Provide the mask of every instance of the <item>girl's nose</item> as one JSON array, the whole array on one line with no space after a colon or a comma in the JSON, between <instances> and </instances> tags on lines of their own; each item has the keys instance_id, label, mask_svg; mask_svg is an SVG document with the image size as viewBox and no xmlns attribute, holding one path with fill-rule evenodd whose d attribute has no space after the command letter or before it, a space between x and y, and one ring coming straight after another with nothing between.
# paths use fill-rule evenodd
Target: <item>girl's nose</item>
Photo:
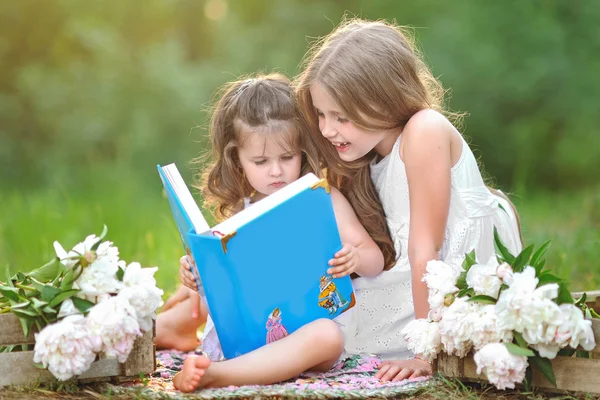
<instances>
[{"instance_id":1,"label":"girl's nose","mask_svg":"<svg viewBox=\"0 0 600 400\"><path fill-rule=\"evenodd\" d=\"M323 118L322 122L321 123L321 132L324 137L328 139L331 138L335 137L337 133L335 129L333 128L332 124L328 118Z\"/></svg>"},{"instance_id":2,"label":"girl's nose","mask_svg":"<svg viewBox=\"0 0 600 400\"><path fill-rule=\"evenodd\" d=\"M282 173L282 169L278 162L274 162L271 167L270 171L270 175L274 177L280 176Z\"/></svg>"}]
</instances>

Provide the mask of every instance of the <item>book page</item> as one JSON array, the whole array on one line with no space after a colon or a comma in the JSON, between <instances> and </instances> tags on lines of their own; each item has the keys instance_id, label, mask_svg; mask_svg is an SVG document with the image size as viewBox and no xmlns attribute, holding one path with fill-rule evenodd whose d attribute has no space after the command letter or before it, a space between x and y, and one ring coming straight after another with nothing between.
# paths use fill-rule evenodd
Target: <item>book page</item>
<instances>
[{"instance_id":1,"label":"book page","mask_svg":"<svg viewBox=\"0 0 600 400\"><path fill-rule=\"evenodd\" d=\"M197 234L206 233L210 231L210 227L193 198L189 190L175 164L170 164L163 167L162 168L174 191L181 204L188 216Z\"/></svg>"},{"instance_id":2,"label":"book page","mask_svg":"<svg viewBox=\"0 0 600 400\"><path fill-rule=\"evenodd\" d=\"M318 177L311 173L309 173L276 192L257 202L250 207L243 210L235 215L212 228L212 231L225 235L235 231L240 227L244 225L273 208L320 181Z\"/></svg>"}]
</instances>

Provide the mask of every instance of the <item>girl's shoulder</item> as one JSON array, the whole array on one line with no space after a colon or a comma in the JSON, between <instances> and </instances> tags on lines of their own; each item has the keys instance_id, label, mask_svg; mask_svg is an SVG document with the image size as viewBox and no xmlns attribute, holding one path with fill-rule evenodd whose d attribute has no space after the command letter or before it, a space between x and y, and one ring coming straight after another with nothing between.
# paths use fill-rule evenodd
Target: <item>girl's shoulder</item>
<instances>
[{"instance_id":1,"label":"girl's shoulder","mask_svg":"<svg viewBox=\"0 0 600 400\"><path fill-rule=\"evenodd\" d=\"M402 138L400 150L400 156L406 162L406 154L415 154L419 159L421 155L433 154L440 150L450 150L452 143L460 140L460 134L448 119L444 115L437 111L432 109L423 109L412 116L403 129L401 134Z\"/></svg>"},{"instance_id":2,"label":"girl's shoulder","mask_svg":"<svg viewBox=\"0 0 600 400\"><path fill-rule=\"evenodd\" d=\"M444 115L437 111L432 109L423 109L413 115L406 124L402 132L403 137L403 141L417 138L418 137L420 141L423 136L437 137L442 136L450 137L457 130L452 124Z\"/></svg>"}]
</instances>

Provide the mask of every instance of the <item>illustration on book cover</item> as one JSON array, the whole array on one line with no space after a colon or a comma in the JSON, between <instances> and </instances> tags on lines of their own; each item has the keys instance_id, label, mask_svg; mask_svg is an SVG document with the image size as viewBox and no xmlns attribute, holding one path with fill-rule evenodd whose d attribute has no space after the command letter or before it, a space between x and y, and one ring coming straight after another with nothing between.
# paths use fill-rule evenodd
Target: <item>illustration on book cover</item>
<instances>
[{"instance_id":1,"label":"illustration on book cover","mask_svg":"<svg viewBox=\"0 0 600 400\"><path fill-rule=\"evenodd\" d=\"M333 282L332 277L327 275L323 275L320 279L320 283L319 306L324 308L329 311L330 315L337 313L338 309L342 309L344 307L348 305L348 301L344 298L337 288L335 282Z\"/></svg>"},{"instance_id":2,"label":"illustration on book cover","mask_svg":"<svg viewBox=\"0 0 600 400\"><path fill-rule=\"evenodd\" d=\"M266 343L271 343L283 338L289 334L285 326L282 324L281 311L279 307L276 307L271 313L268 318L266 325L267 332Z\"/></svg>"}]
</instances>

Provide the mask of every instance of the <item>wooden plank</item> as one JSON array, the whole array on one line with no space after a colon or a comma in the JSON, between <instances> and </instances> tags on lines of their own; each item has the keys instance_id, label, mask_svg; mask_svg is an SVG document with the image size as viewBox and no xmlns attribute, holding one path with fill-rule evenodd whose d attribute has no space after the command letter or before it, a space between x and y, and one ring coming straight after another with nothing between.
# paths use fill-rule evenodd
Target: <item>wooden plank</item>
<instances>
[{"instance_id":1,"label":"wooden plank","mask_svg":"<svg viewBox=\"0 0 600 400\"><path fill-rule=\"evenodd\" d=\"M8 385L20 385L32 383L37 381L42 382L47 382L57 380L49 371L35 367L33 361L33 350L24 352L2 353L0 356L0 387ZM105 377L111 377L119 375L121 371L121 366L116 359L103 359L93 362L89 370L77 377L77 379L85 379Z\"/></svg>"},{"instance_id":2,"label":"wooden plank","mask_svg":"<svg viewBox=\"0 0 600 400\"><path fill-rule=\"evenodd\" d=\"M589 359L565 357L557 357L551 361L556 379L556 387L547 380L540 371L535 368L533 370L533 386L547 390L572 391L586 392L600 394L600 381L597 379L600 373L600 360L596 359ZM438 365L437 372L448 377L459 378L462 380L472 382L487 382L484 374L478 375L476 371L477 367L472 356L461 359L456 356L443 356L438 361Z\"/></svg>"},{"instance_id":3,"label":"wooden plank","mask_svg":"<svg viewBox=\"0 0 600 400\"><path fill-rule=\"evenodd\" d=\"M125 376L138 376L141 374L151 374L156 368L156 364L155 349L153 341L154 335L153 329L148 331L141 337L137 339L132 350L125 363L123 363L120 375Z\"/></svg>"},{"instance_id":4,"label":"wooden plank","mask_svg":"<svg viewBox=\"0 0 600 400\"><path fill-rule=\"evenodd\" d=\"M121 364L115 359L108 359L102 353L85 373L75 377L78 381L89 382L119 377L126 379L125 375L131 377L137 377L141 374L151 374L155 369L155 350L153 342L154 333L152 329L137 339L127 361ZM47 382L57 380L49 371L35 367L33 361L33 351L0 353L0 387L8 385L21 385L36 382Z\"/></svg>"},{"instance_id":5,"label":"wooden plank","mask_svg":"<svg viewBox=\"0 0 600 400\"><path fill-rule=\"evenodd\" d=\"M600 320L596 319L592 319L592 329L594 333L595 343L596 341L596 347L591 351L595 353L600 353Z\"/></svg>"},{"instance_id":6,"label":"wooden plank","mask_svg":"<svg viewBox=\"0 0 600 400\"><path fill-rule=\"evenodd\" d=\"M34 336L33 332L30 332L29 336L25 339L22 327L18 317L11 313L6 314L0 314L0 346L23 344L30 344L34 343Z\"/></svg>"}]
</instances>

